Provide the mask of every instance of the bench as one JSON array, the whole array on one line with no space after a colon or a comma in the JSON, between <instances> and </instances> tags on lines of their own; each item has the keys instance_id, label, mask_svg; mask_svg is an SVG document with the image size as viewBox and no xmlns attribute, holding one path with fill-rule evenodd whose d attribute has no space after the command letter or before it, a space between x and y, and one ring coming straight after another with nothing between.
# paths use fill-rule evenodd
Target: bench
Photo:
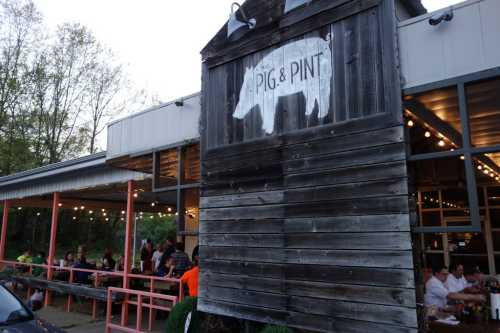
<instances>
[{"instance_id":1,"label":"bench","mask_svg":"<svg viewBox=\"0 0 500 333\"><path fill-rule=\"evenodd\" d=\"M11 275L9 280L35 289L49 290L57 293L88 298L104 302L107 302L108 295L107 292L107 288L101 287L96 287L80 284L61 281L52 281L36 277L19 275ZM124 294L113 294L112 298L112 302L121 302L124 298Z\"/></svg>"}]
</instances>

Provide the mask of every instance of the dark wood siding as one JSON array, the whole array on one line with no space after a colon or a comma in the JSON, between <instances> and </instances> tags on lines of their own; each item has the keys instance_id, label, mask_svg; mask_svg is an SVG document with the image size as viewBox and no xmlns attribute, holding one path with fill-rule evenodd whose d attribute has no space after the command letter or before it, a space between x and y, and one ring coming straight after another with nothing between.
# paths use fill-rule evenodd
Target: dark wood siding
<instances>
[{"instance_id":1,"label":"dark wood siding","mask_svg":"<svg viewBox=\"0 0 500 333\"><path fill-rule=\"evenodd\" d=\"M312 128L300 134L281 135L279 146L264 139L262 145L254 144L252 150L248 144L233 145L232 149L207 151L203 162L205 183L202 194L200 236L202 271L199 308L203 310L250 319L275 321L279 323L327 331L334 326L338 332L365 332L381 325L388 325L383 331L406 332L417 327L408 205L407 177L403 139L403 127L399 125L359 132L364 126L362 121L359 128L350 128L351 133L343 131L342 125L330 125L330 129L337 129L341 134L322 134ZM382 126L387 117L379 116L371 120ZM298 323L294 322L299 314L308 320ZM264 318L258 314L264 309L270 310ZM274 177L266 178L267 170L273 170ZM315 140L309 139L310 132L315 132Z\"/></svg>"},{"instance_id":2,"label":"dark wood siding","mask_svg":"<svg viewBox=\"0 0 500 333\"><path fill-rule=\"evenodd\" d=\"M393 46L393 12L393 1L383 0L379 6L359 9L356 15L351 14L320 29L263 51L259 50L221 65L211 66L209 58L203 67L202 110L202 186L200 204L200 245L201 269L199 309L206 312L324 332L417 332L417 324L405 146ZM256 106L242 120L232 116L238 103L246 69L251 68L282 45L314 37L329 40L333 73L330 85L330 105L326 117L318 117L318 103L310 114L306 111L307 90L293 94L272 96L276 105L273 130L269 133L263 125L267 110ZM355 2L344 1L351 11Z\"/></svg>"},{"instance_id":3,"label":"dark wood siding","mask_svg":"<svg viewBox=\"0 0 500 333\"><path fill-rule=\"evenodd\" d=\"M208 149L226 145L326 124L336 123L368 116L386 111L386 84L383 70L381 36L379 32L381 16L379 7L375 7L323 28L269 49L245 56L232 62L211 69L209 75L210 84L208 87L210 115L206 124L208 133L206 145ZM310 116L306 115L306 95L313 92L298 93L282 96L276 93L274 98L276 105L273 133L266 133L262 128L264 113L270 110L263 110L263 105L256 105L244 119L233 118L233 113L238 103L245 76L245 71L249 68L254 68L268 55L282 46L302 39L306 40L315 37L330 39L333 72L330 92L320 91L320 94L330 94L330 105L327 116L318 118L318 104ZM288 56L285 51L282 59L275 60L276 68L281 67Z\"/></svg>"}]
</instances>

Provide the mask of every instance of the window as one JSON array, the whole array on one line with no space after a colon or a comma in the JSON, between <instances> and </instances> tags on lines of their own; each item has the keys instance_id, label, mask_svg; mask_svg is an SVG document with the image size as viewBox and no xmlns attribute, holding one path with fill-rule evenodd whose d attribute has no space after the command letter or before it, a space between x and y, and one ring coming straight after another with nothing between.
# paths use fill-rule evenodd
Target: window
<instances>
[{"instance_id":1,"label":"window","mask_svg":"<svg viewBox=\"0 0 500 333\"><path fill-rule=\"evenodd\" d=\"M496 265L500 263L500 76L471 82L463 78L457 80L456 84L406 96L404 100L404 113L410 152L409 162L410 185L414 192L416 213L418 220L413 230L420 234L420 245L423 255L424 265L441 262L447 265L456 260L464 264L478 265L483 272L496 273Z\"/></svg>"}]
</instances>

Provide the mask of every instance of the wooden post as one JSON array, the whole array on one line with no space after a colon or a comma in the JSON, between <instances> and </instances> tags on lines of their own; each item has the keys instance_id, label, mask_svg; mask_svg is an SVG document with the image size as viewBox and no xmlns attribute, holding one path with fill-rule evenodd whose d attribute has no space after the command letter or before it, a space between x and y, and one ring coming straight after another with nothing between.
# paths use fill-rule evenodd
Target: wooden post
<instances>
[{"instance_id":1,"label":"wooden post","mask_svg":"<svg viewBox=\"0 0 500 333\"><path fill-rule=\"evenodd\" d=\"M47 276L47 280L52 280L53 276L53 269L54 261L56 246L56 241L58 222L58 217L60 197L60 193L56 192L53 195L52 212L51 231L50 235L50 239L49 252L47 260L48 264ZM45 300L45 306L48 306L50 303L50 293L47 289Z\"/></svg>"},{"instance_id":2,"label":"wooden post","mask_svg":"<svg viewBox=\"0 0 500 333\"><path fill-rule=\"evenodd\" d=\"M185 243L185 239L184 235L185 231L185 192L181 187L184 183L185 170L184 169L184 158L185 156L184 147L178 147L177 152L178 163L177 168L177 216L176 220L177 236L177 241Z\"/></svg>"},{"instance_id":3,"label":"wooden post","mask_svg":"<svg viewBox=\"0 0 500 333\"><path fill-rule=\"evenodd\" d=\"M131 254L132 236L134 220L134 184L132 180L128 181L127 202L126 222L125 239L124 260L123 283L123 289L129 289L129 275L131 271ZM121 325L125 327L128 323L128 296L126 296L122 307L122 320Z\"/></svg>"},{"instance_id":4,"label":"wooden post","mask_svg":"<svg viewBox=\"0 0 500 333\"><path fill-rule=\"evenodd\" d=\"M8 200L4 200L3 207L3 212L2 223L0 241L0 260L5 260L5 252L6 238L8 221L8 217L10 205L10 203ZM0 269L2 269L4 264L0 264Z\"/></svg>"}]
</instances>

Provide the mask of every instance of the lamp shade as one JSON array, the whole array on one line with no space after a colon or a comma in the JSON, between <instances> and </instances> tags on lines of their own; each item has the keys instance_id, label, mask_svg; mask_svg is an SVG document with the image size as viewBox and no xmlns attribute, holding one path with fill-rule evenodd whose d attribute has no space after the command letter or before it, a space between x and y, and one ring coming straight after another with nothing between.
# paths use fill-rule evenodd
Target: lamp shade
<instances>
[{"instance_id":1,"label":"lamp shade","mask_svg":"<svg viewBox=\"0 0 500 333\"><path fill-rule=\"evenodd\" d=\"M245 33L254 28L256 24L256 19L248 19L238 3L233 3L231 12L227 26L227 38L233 41L238 39L242 37ZM240 11L243 18L243 20L239 19L237 15L238 10ZM237 11L233 10L234 6L238 7Z\"/></svg>"},{"instance_id":2,"label":"lamp shade","mask_svg":"<svg viewBox=\"0 0 500 333\"><path fill-rule=\"evenodd\" d=\"M285 9L285 14L293 10L294 9L303 5L310 2L312 0L286 0Z\"/></svg>"}]
</instances>

